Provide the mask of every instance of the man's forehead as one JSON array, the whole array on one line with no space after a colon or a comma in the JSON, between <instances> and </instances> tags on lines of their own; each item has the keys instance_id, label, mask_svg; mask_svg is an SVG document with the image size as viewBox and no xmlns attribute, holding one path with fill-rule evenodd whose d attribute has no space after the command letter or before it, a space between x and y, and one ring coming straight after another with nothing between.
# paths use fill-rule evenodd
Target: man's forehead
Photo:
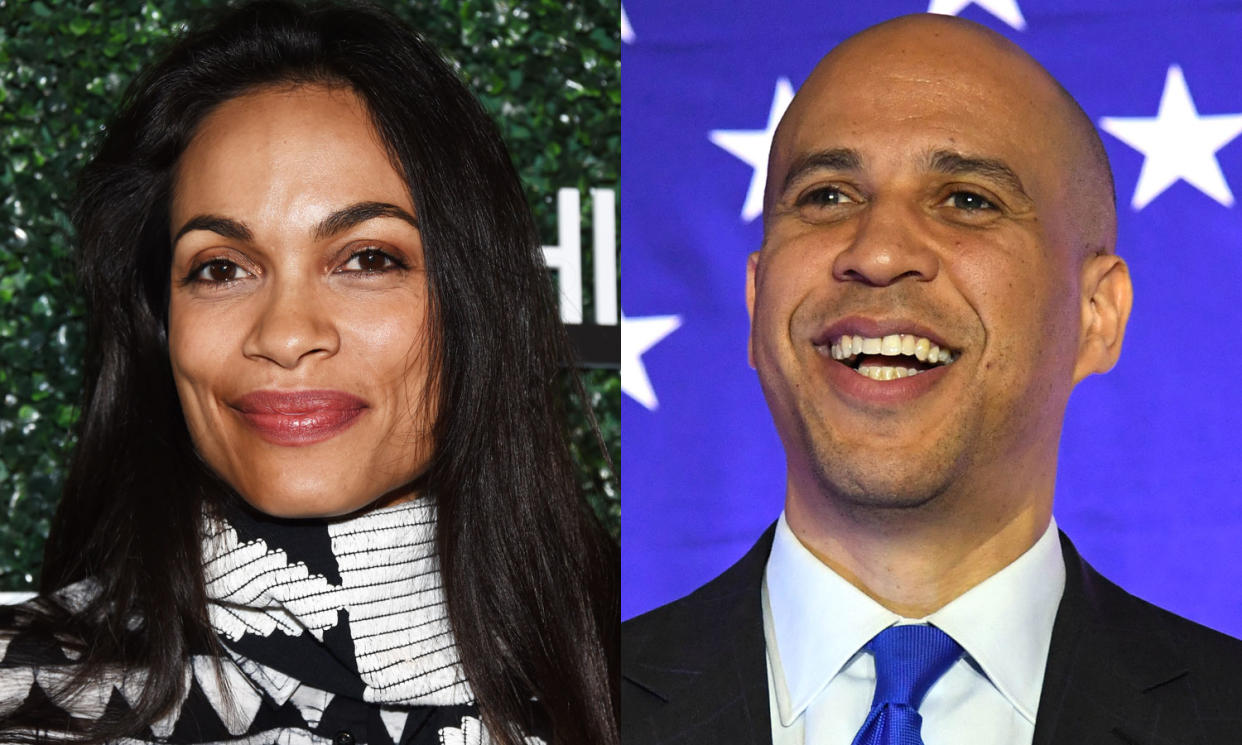
<instances>
[{"instance_id":1,"label":"man's forehead","mask_svg":"<svg viewBox=\"0 0 1242 745\"><path fill-rule=\"evenodd\" d=\"M1048 157L1060 144L1054 123L1045 121L1042 110L1005 102L978 88L964 88L949 96L935 82L900 90L892 86L864 99L848 95L806 101L810 104L789 112L774 140L770 163L769 188L783 191L791 182L810 169L849 171L873 175L898 170L904 173L958 172L963 161L971 161L996 175L1015 182L1059 157Z\"/></svg>"},{"instance_id":2,"label":"man's forehead","mask_svg":"<svg viewBox=\"0 0 1242 745\"><path fill-rule=\"evenodd\" d=\"M1010 109L1046 110L1060 108L1062 92L1053 78L1030 56L996 32L962 19L927 14L904 17L867 29L841 43L821 60L796 95L786 114L785 130L810 126L831 119L857 126L876 123L866 118L897 119L936 114L967 119L975 115L992 116Z\"/></svg>"},{"instance_id":3,"label":"man's forehead","mask_svg":"<svg viewBox=\"0 0 1242 745\"><path fill-rule=\"evenodd\" d=\"M1037 160L1033 148L1055 151L1065 135L1060 88L1035 61L993 32L961 19L922 16L903 18L862 32L843 43L820 62L786 111L773 142L769 188L781 187L791 165L813 153L836 149L856 149L867 155L866 148L878 143L904 148L908 161L936 148L962 151L973 156L1010 160Z\"/></svg>"},{"instance_id":4,"label":"man's forehead","mask_svg":"<svg viewBox=\"0 0 1242 745\"><path fill-rule=\"evenodd\" d=\"M926 152L942 150L960 153L963 157L1001 163L1023 184L1025 195L1036 202L1052 201L1073 212L1073 220L1087 231L1083 244L1111 248L1115 240L1115 214L1112 179L1107 157L1095 126L1064 88L1033 58L1014 43L988 28L957 17L923 14L894 19L862 31L841 43L821 60L791 102L774 135L768 166L765 210L773 206L793 164L828 150L856 150L866 166L919 167ZM1001 170L984 166L995 175Z\"/></svg>"}]
</instances>

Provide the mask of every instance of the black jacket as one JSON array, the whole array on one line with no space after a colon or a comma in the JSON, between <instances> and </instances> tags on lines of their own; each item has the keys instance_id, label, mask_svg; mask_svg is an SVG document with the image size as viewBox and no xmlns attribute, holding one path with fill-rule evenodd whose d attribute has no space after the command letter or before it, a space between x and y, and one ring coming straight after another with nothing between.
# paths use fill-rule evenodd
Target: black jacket
<instances>
[{"instance_id":1,"label":"black jacket","mask_svg":"<svg viewBox=\"0 0 1242 745\"><path fill-rule=\"evenodd\" d=\"M1061 540L1068 578L1056 618L1032 745L1237 745L1242 742L1242 642L1177 616L1130 595L1091 569L1062 533ZM770 528L741 560L693 594L624 623L622 647L622 741L628 745L771 745L771 731L760 588L775 528Z\"/></svg>"}]
</instances>

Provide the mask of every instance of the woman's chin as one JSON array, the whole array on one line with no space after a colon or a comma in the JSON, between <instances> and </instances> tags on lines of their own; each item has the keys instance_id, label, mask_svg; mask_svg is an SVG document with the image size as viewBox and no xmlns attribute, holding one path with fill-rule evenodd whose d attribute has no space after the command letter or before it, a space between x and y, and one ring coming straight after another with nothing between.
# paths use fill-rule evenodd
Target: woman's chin
<instances>
[{"instance_id":1,"label":"woman's chin","mask_svg":"<svg viewBox=\"0 0 1242 745\"><path fill-rule=\"evenodd\" d=\"M408 486L381 492L368 491L357 496L342 496L352 493L341 489L323 488L324 484L320 483L313 489L292 490L285 488L263 490L262 493L250 493L251 490L238 490L243 500L254 509L273 517L291 519L335 518L398 504L418 497L420 493Z\"/></svg>"}]
</instances>

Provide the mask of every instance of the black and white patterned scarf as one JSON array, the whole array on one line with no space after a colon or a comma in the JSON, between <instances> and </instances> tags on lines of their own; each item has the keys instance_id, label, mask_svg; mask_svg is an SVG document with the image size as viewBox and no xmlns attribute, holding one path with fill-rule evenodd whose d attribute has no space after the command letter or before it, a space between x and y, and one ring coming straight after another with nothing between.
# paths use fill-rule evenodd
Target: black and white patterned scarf
<instances>
[{"instance_id":1,"label":"black and white patterned scarf","mask_svg":"<svg viewBox=\"0 0 1242 745\"><path fill-rule=\"evenodd\" d=\"M127 744L164 743L250 745L486 745L490 742L460 663L446 612L435 547L435 507L420 499L337 520L279 520L236 506L222 517L207 519L203 550L210 619L228 653L223 660L195 655L185 672L185 697L177 708ZM0 708L35 689L56 690L72 669L72 659L44 651L34 665L26 652L7 660L4 647L21 635L0 633ZM101 718L110 707L126 706L141 690L142 676L131 674L105 680L73 697L73 716ZM76 586L61 594L62 603L79 603L90 588ZM544 740L530 735L526 745L543 745Z\"/></svg>"},{"instance_id":2,"label":"black and white patterned scarf","mask_svg":"<svg viewBox=\"0 0 1242 745\"><path fill-rule=\"evenodd\" d=\"M435 547L435 507L427 500L414 500L344 520L276 520L240 508L229 511L227 522L213 522L204 541L205 573L211 622L229 649L321 689L368 703L442 705L468 704L474 700L459 661L446 612Z\"/></svg>"}]
</instances>

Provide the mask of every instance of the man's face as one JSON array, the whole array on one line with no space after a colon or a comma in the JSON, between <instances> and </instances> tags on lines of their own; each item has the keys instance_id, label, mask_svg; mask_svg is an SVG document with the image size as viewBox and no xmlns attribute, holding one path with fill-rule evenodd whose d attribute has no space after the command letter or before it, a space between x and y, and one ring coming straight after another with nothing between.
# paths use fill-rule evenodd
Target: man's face
<instances>
[{"instance_id":1,"label":"man's face","mask_svg":"<svg viewBox=\"0 0 1242 745\"><path fill-rule=\"evenodd\" d=\"M911 44L908 35L885 34L841 48L814 72L783 120L771 156L763 249L751 259L747 296L752 315L751 354L787 453L791 489L833 494L860 505L917 506L969 483L971 492L1012 489L1005 479L1052 478L1063 409L1079 370L1084 242L1072 179L1073 156L1081 152L1064 123L1065 103L1045 80L995 49L964 49L961 40L934 38Z\"/></svg>"}]
</instances>

